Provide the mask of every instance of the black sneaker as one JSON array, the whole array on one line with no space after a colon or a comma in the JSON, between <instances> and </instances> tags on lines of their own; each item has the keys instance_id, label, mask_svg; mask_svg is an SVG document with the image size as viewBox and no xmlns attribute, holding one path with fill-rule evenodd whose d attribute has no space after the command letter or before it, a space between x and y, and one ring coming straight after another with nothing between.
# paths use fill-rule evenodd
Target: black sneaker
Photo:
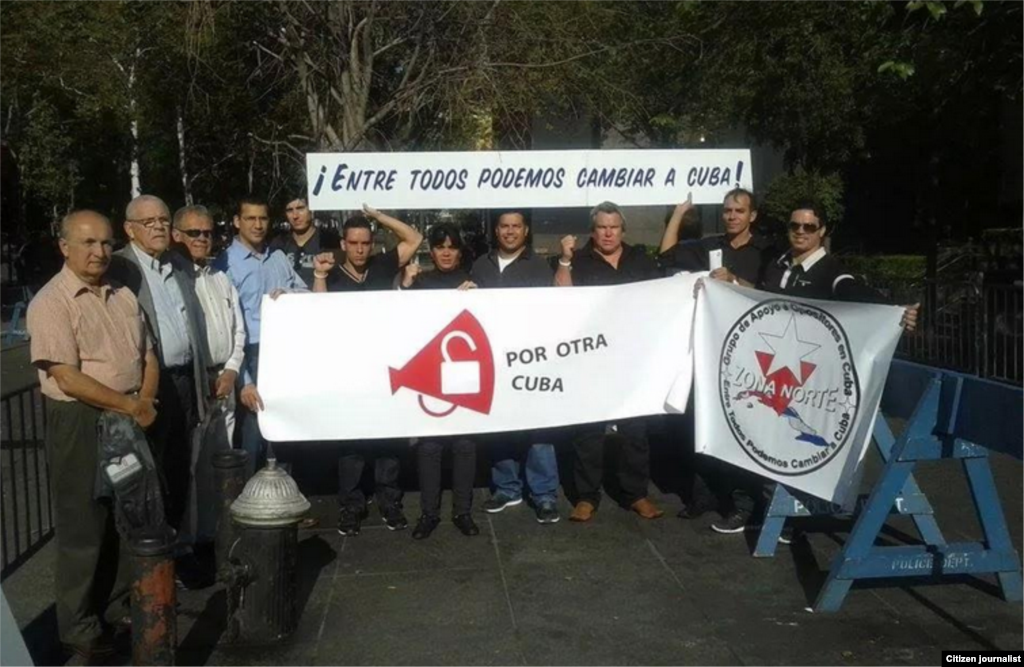
<instances>
[{"instance_id":1,"label":"black sneaker","mask_svg":"<svg viewBox=\"0 0 1024 667\"><path fill-rule=\"evenodd\" d=\"M364 513L356 509L344 508L339 512L338 529L339 534L346 536L354 536L360 534L361 522Z\"/></svg>"},{"instance_id":2,"label":"black sneaker","mask_svg":"<svg viewBox=\"0 0 1024 667\"><path fill-rule=\"evenodd\" d=\"M466 536L474 536L480 534L480 530L469 513L453 516L452 521L462 534Z\"/></svg>"},{"instance_id":3,"label":"black sneaker","mask_svg":"<svg viewBox=\"0 0 1024 667\"><path fill-rule=\"evenodd\" d=\"M539 503L536 508L536 515L538 523L545 524L551 524L556 523L561 519L555 503L551 501Z\"/></svg>"},{"instance_id":4,"label":"black sneaker","mask_svg":"<svg viewBox=\"0 0 1024 667\"><path fill-rule=\"evenodd\" d=\"M685 505L677 514L678 519L690 520L699 518L704 514L712 510L712 508L705 504L701 503L690 503Z\"/></svg>"},{"instance_id":5,"label":"black sneaker","mask_svg":"<svg viewBox=\"0 0 1024 667\"><path fill-rule=\"evenodd\" d=\"M417 524L412 533L413 540L420 540L425 539L431 535L433 531L437 528L440 522L440 518L436 516L432 516L422 515L418 520Z\"/></svg>"},{"instance_id":6,"label":"black sneaker","mask_svg":"<svg viewBox=\"0 0 1024 667\"><path fill-rule=\"evenodd\" d=\"M381 512L384 523L387 528L392 531L403 530L408 527L408 522L400 506L390 506L392 507L381 508Z\"/></svg>"},{"instance_id":7,"label":"black sneaker","mask_svg":"<svg viewBox=\"0 0 1024 667\"><path fill-rule=\"evenodd\" d=\"M489 513L497 513L503 511L505 508L518 505L522 503L522 498L510 498L504 494L498 493L483 503L483 509Z\"/></svg>"},{"instance_id":8,"label":"black sneaker","mask_svg":"<svg viewBox=\"0 0 1024 667\"><path fill-rule=\"evenodd\" d=\"M797 538L797 533L793 527L785 524L778 539L778 543L788 545L792 543Z\"/></svg>"},{"instance_id":9,"label":"black sneaker","mask_svg":"<svg viewBox=\"0 0 1024 667\"><path fill-rule=\"evenodd\" d=\"M711 529L716 532L722 534L735 534L744 532L748 527L752 527L751 522L751 516L749 512L741 511L732 511L722 519L711 524Z\"/></svg>"}]
</instances>

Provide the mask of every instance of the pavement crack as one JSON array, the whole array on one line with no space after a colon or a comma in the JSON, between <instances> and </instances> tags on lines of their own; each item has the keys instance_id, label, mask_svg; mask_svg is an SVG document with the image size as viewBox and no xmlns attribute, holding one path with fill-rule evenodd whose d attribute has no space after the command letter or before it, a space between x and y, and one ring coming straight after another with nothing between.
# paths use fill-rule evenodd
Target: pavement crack
<instances>
[{"instance_id":1,"label":"pavement crack","mask_svg":"<svg viewBox=\"0 0 1024 667\"><path fill-rule=\"evenodd\" d=\"M500 552L497 538L493 523L490 516L488 514L487 522L491 532L491 542L494 548L502 584L511 620L513 630L518 632L518 625L512 602Z\"/></svg>"}]
</instances>

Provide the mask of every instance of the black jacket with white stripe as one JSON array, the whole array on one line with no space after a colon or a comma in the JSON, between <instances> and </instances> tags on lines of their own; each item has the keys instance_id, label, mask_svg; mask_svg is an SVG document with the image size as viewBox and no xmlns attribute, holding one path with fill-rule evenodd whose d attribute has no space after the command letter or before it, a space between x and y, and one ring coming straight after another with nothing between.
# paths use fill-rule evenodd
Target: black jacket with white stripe
<instances>
[{"instance_id":1,"label":"black jacket with white stripe","mask_svg":"<svg viewBox=\"0 0 1024 667\"><path fill-rule=\"evenodd\" d=\"M838 259L826 252L824 248L820 248L798 264L793 265L791 252L787 252L776 260L769 263L765 269L760 289L775 293L817 299L868 303L889 304L889 300L876 290L862 283L846 270Z\"/></svg>"}]
</instances>

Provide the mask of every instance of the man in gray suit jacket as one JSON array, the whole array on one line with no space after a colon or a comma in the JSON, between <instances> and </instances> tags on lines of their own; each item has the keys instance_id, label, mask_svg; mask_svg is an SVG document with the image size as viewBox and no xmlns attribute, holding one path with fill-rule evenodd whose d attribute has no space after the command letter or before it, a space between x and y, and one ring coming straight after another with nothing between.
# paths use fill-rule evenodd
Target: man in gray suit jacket
<instances>
[{"instance_id":1,"label":"man in gray suit jacket","mask_svg":"<svg viewBox=\"0 0 1024 667\"><path fill-rule=\"evenodd\" d=\"M180 528L187 504L193 431L205 415L212 392L208 346L203 312L195 292L194 268L176 253L168 251L171 235L171 221L169 209L163 201L154 196L141 195L127 205L124 228L131 242L113 255L109 273L111 278L127 286L137 297L160 363L160 379L157 397L157 419L149 431L155 457L162 469L167 485L167 522L175 529Z\"/></svg>"}]
</instances>

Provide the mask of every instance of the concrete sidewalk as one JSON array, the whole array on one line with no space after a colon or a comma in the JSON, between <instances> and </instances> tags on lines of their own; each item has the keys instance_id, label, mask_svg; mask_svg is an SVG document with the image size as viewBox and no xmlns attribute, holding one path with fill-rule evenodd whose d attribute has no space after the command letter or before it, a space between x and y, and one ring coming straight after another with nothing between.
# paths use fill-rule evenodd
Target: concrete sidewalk
<instances>
[{"instance_id":1,"label":"concrete sidewalk","mask_svg":"<svg viewBox=\"0 0 1024 667\"><path fill-rule=\"evenodd\" d=\"M943 586L876 585L854 589L838 614L815 614L808 611L850 527L850 522L827 522L771 559L754 559L749 555L754 536L720 536L708 529L712 514L694 522L676 519L677 496L652 495L668 511L664 519L645 521L607 502L590 525L567 522L568 504L561 498L562 523L540 527L526 504L490 516L478 510L487 493L478 489L475 508L482 535L465 538L446 520L428 541L413 542L409 532L386 531L373 508L361 536L344 538L335 532L335 500L327 495L311 499L322 527L300 533L299 629L289 641L271 648L217 645L224 623L225 597L220 587L180 594L178 664L418 664L546 664L569 665L653 664L939 664L943 649L1022 649L1022 606L1001 601L991 578L968 578ZM53 542L5 581L3 586L37 663L61 664L52 604ZM979 534L959 464L949 462L924 468L919 478L949 539L976 539ZM1016 550L1021 551L1022 468L1019 461L995 455L993 468ZM916 541L911 521L892 517L884 540L893 544ZM411 523L419 515L418 494L407 494L406 509Z\"/></svg>"}]
</instances>

